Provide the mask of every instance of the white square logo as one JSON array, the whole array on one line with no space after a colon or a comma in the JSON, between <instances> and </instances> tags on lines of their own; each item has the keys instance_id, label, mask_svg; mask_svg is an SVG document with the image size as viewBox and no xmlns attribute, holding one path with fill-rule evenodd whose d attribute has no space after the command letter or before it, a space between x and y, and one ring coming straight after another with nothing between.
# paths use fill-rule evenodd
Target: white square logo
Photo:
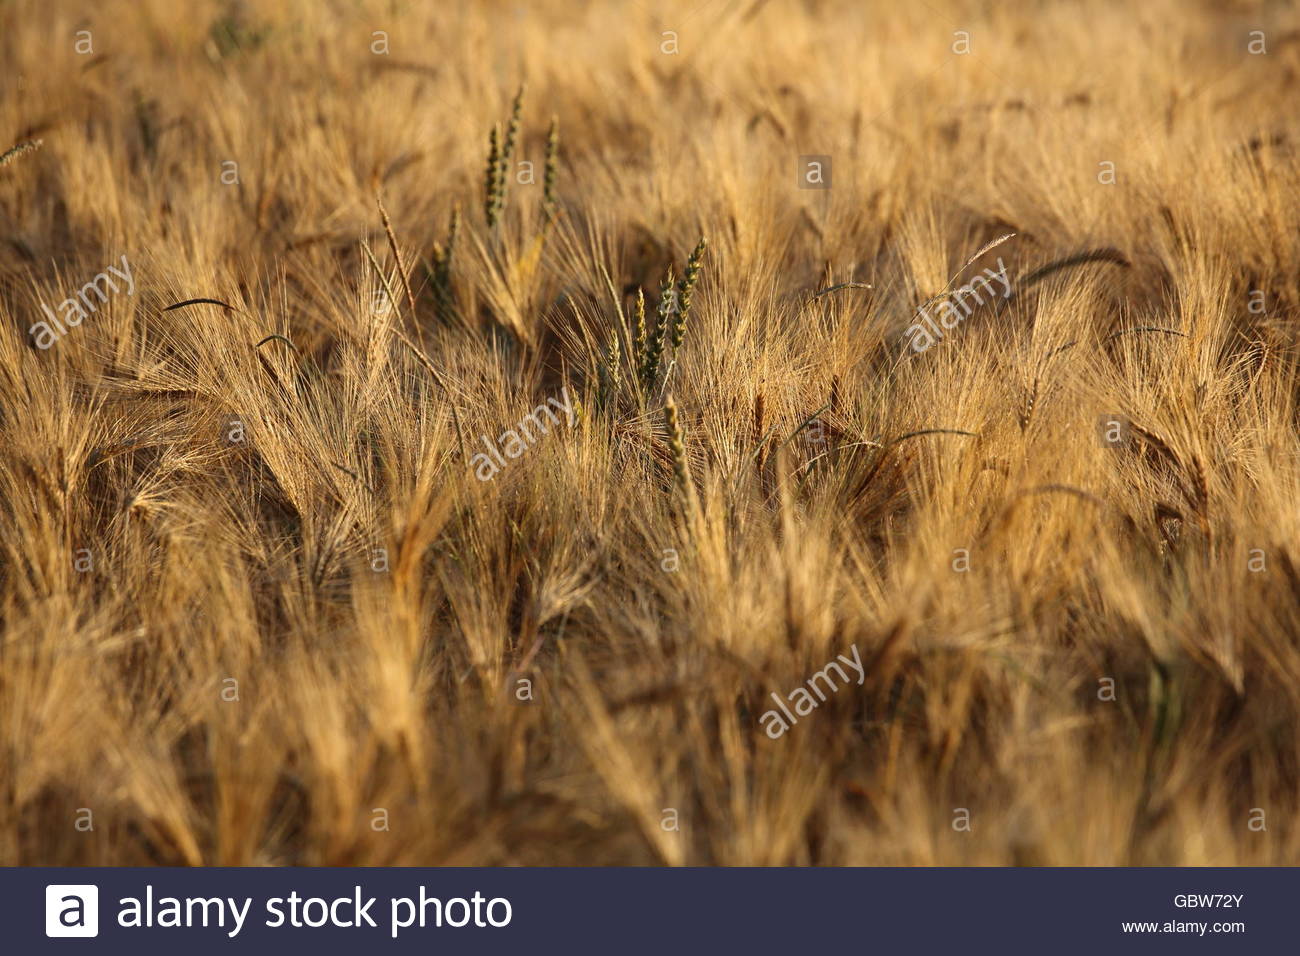
<instances>
[{"instance_id":1,"label":"white square logo","mask_svg":"<svg viewBox=\"0 0 1300 956\"><path fill-rule=\"evenodd\" d=\"M96 937L98 933L98 887L94 885L46 885L46 937Z\"/></svg>"}]
</instances>

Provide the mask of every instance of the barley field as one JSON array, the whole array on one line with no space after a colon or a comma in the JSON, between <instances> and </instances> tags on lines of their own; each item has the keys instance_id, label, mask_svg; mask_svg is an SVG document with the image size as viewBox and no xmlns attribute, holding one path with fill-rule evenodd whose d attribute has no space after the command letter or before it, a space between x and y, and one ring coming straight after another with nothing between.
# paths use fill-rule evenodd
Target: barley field
<instances>
[{"instance_id":1,"label":"barley field","mask_svg":"<svg viewBox=\"0 0 1300 956\"><path fill-rule=\"evenodd\" d=\"M1296 349L1300 311L1300 12L1293 3L772 0L428 2L408 0L9 0L1 3L0 243L0 863L12 865L1252 865L1300 863L1300 371Z\"/></svg>"}]
</instances>

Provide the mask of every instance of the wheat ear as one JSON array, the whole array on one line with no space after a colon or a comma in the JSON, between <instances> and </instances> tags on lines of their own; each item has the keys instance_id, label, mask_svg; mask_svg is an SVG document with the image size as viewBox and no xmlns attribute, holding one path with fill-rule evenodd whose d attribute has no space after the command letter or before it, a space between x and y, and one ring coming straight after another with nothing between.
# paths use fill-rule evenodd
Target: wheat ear
<instances>
[{"instance_id":1,"label":"wheat ear","mask_svg":"<svg viewBox=\"0 0 1300 956\"><path fill-rule=\"evenodd\" d=\"M688 259L684 275L677 285L677 301L671 329L671 343L674 351L680 348L683 340L686 323L690 311L693 290L697 282L707 244L702 236Z\"/></svg>"},{"instance_id":2,"label":"wheat ear","mask_svg":"<svg viewBox=\"0 0 1300 956\"><path fill-rule=\"evenodd\" d=\"M503 204L503 197L500 192L503 188L501 156L501 134L499 124L492 127L489 138L489 152L485 176L485 193L484 202L485 216L489 229L495 228L499 219Z\"/></svg>"},{"instance_id":3,"label":"wheat ear","mask_svg":"<svg viewBox=\"0 0 1300 956\"><path fill-rule=\"evenodd\" d=\"M544 178L543 208L548 225L554 217L557 206L556 185L558 174L558 151L559 143L558 120L557 116L552 116L549 129L546 148Z\"/></svg>"},{"instance_id":4,"label":"wheat ear","mask_svg":"<svg viewBox=\"0 0 1300 956\"><path fill-rule=\"evenodd\" d=\"M0 168L8 165L24 154L35 151L43 145L43 140L38 139L22 142L15 145L0 155Z\"/></svg>"},{"instance_id":5,"label":"wheat ear","mask_svg":"<svg viewBox=\"0 0 1300 956\"><path fill-rule=\"evenodd\" d=\"M661 288L660 300L656 312L656 325L653 333L649 335L642 378L645 390L649 393L655 385L665 345L671 317L672 302L674 290L674 274L670 264Z\"/></svg>"}]
</instances>

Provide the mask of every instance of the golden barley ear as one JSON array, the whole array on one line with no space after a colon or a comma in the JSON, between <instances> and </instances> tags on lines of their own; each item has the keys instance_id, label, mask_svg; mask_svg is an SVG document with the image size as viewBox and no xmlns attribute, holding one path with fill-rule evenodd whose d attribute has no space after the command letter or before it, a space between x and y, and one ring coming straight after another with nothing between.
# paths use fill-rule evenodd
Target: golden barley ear
<instances>
[{"instance_id":1,"label":"golden barley ear","mask_svg":"<svg viewBox=\"0 0 1300 956\"><path fill-rule=\"evenodd\" d=\"M1032 421L1035 408L1037 403L1040 383L1039 379L1036 375L1031 388L1024 390L1024 401L1018 417L1019 426L1022 431L1027 430Z\"/></svg>"},{"instance_id":2,"label":"golden barley ear","mask_svg":"<svg viewBox=\"0 0 1300 956\"><path fill-rule=\"evenodd\" d=\"M688 492L688 476L683 433L680 426L677 407L673 398L670 394L665 400L664 411L666 429L667 429L675 481L678 488L684 495Z\"/></svg>"},{"instance_id":3,"label":"golden barley ear","mask_svg":"<svg viewBox=\"0 0 1300 956\"><path fill-rule=\"evenodd\" d=\"M0 168L8 165L24 154L35 151L43 145L43 140L38 139L18 143L0 155Z\"/></svg>"},{"instance_id":4,"label":"golden barley ear","mask_svg":"<svg viewBox=\"0 0 1300 956\"><path fill-rule=\"evenodd\" d=\"M381 191L376 188L376 199L385 233L400 276L410 312L410 318L414 323L416 316L416 304L413 290L410 283L409 273L397 243L391 220L383 200Z\"/></svg>"},{"instance_id":5,"label":"golden barley ear","mask_svg":"<svg viewBox=\"0 0 1300 956\"><path fill-rule=\"evenodd\" d=\"M638 376L646 361L646 352L648 345L644 290L638 287L635 309L635 326L632 357Z\"/></svg>"}]
</instances>

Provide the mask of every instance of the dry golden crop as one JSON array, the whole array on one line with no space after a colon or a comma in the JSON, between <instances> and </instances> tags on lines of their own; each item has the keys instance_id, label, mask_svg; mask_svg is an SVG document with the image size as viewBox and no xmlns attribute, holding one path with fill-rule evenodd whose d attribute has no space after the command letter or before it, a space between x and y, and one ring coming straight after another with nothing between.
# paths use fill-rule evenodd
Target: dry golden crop
<instances>
[{"instance_id":1,"label":"dry golden crop","mask_svg":"<svg viewBox=\"0 0 1300 956\"><path fill-rule=\"evenodd\" d=\"M1300 862L1300 478L1296 338L1300 299L1300 14L1291 4L1184 2L973 3L756 0L461 2L271 0L9 0L0 19L0 864L1270 864Z\"/></svg>"}]
</instances>

